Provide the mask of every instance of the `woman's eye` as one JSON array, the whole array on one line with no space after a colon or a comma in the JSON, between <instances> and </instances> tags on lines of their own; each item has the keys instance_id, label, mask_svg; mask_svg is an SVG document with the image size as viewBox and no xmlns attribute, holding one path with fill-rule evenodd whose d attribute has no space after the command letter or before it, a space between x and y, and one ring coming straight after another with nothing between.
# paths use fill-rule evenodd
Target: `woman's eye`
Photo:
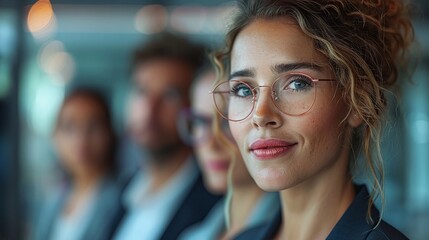
<instances>
[{"instance_id":1,"label":"woman's eye","mask_svg":"<svg viewBox=\"0 0 429 240\"><path fill-rule=\"evenodd\" d=\"M302 76L294 76L289 79L287 85L285 86L287 90L288 89L295 91L303 91L307 90L312 87L312 81L306 77Z\"/></svg>"},{"instance_id":2,"label":"woman's eye","mask_svg":"<svg viewBox=\"0 0 429 240\"><path fill-rule=\"evenodd\" d=\"M252 90L250 87L245 84L241 83L238 84L232 87L231 92L233 96L242 97L248 97L253 95Z\"/></svg>"}]
</instances>

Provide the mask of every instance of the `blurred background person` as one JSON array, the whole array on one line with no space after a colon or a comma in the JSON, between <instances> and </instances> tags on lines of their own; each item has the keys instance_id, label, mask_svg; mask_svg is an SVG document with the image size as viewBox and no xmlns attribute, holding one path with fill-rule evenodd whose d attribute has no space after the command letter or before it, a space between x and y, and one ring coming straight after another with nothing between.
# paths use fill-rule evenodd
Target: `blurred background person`
<instances>
[{"instance_id":1,"label":"blurred background person","mask_svg":"<svg viewBox=\"0 0 429 240\"><path fill-rule=\"evenodd\" d=\"M196 73L200 67L204 54L202 47L191 42L184 38L168 33L163 33L152 39L135 52L132 69L134 87L130 102L131 116L131 135L142 151L142 160L141 170L134 177L125 191L124 200L127 213L115 235L115 239L123 240L136 239L176 239L183 230L191 225L201 221L219 198L207 192L203 184L202 179L194 162L192 149L183 142L179 135L176 122L181 109L190 105L189 90Z\"/></svg>"},{"instance_id":2,"label":"blurred background person","mask_svg":"<svg viewBox=\"0 0 429 240\"><path fill-rule=\"evenodd\" d=\"M229 187L231 192L230 199L226 197L215 205L203 222L195 225L186 230L181 236L182 240L219 239L231 239L243 229L260 224L272 218L280 206L278 193L265 193L259 188L251 177L246 168L236 145L232 138L227 121L220 119L216 113L210 91L216 78L214 66L207 64L198 77L192 88L192 108L183 110L179 122L182 136L186 142L194 147L199 165L202 171L205 184L211 192L219 194L226 194L228 189L228 173L230 172L232 179ZM225 214L227 209L227 217Z\"/></svg>"},{"instance_id":3,"label":"blurred background person","mask_svg":"<svg viewBox=\"0 0 429 240\"><path fill-rule=\"evenodd\" d=\"M124 212L120 204L121 183L116 179L115 168L115 160L116 138L112 125L109 107L101 94L95 90L80 88L71 92L64 100L59 113L53 137L61 165L67 177L67 181L61 185L53 198L48 200L46 206L37 222L37 226L35 239L46 240L55 240L108 239L112 234Z\"/></svg>"},{"instance_id":4,"label":"blurred background person","mask_svg":"<svg viewBox=\"0 0 429 240\"><path fill-rule=\"evenodd\" d=\"M171 31L213 48L218 47L223 41L228 22L237 10L236 0L176 0L152 1L130 0L57 0L53 1L37 0L0 0L0 106L0 123L0 166L0 227L0 239L27 239L33 231L35 215L39 213L44 198L56 182L58 160L52 146L52 129L56 122L58 110L70 85L90 85L108 91L108 100L120 145L119 154L123 150L122 146L131 146L123 140L125 131L125 106L129 96L129 86L130 56L137 45L164 31ZM429 186L429 94L427 94L429 69L429 0L413 0L412 4L417 11L412 14L418 46L413 48L411 60L420 61L412 78L412 83L404 81L402 97L396 100L400 106L389 111L389 120L382 137L382 153L392 164L386 165L385 178L386 201L384 215L387 220L412 239L426 239L429 234ZM127 148L124 154L117 163L134 171L138 157Z\"/></svg>"}]
</instances>

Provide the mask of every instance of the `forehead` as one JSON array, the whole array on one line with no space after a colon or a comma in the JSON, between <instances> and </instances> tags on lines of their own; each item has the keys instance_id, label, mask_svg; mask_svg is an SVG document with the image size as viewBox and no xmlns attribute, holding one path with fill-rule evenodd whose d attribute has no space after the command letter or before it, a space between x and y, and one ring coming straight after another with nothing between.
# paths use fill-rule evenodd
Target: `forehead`
<instances>
[{"instance_id":1,"label":"forehead","mask_svg":"<svg viewBox=\"0 0 429 240\"><path fill-rule=\"evenodd\" d=\"M153 59L139 64L135 67L134 74L134 82L139 86L143 86L155 90L162 90L172 86L180 88L189 88L193 78L194 71L192 67L188 64L179 60L171 59Z\"/></svg>"},{"instance_id":2,"label":"forehead","mask_svg":"<svg viewBox=\"0 0 429 240\"><path fill-rule=\"evenodd\" d=\"M103 109L99 102L89 97L81 96L77 96L68 100L61 111L60 116L60 120L69 119L77 120L81 120L99 118L103 115Z\"/></svg>"},{"instance_id":3,"label":"forehead","mask_svg":"<svg viewBox=\"0 0 429 240\"><path fill-rule=\"evenodd\" d=\"M304 34L297 24L291 20L286 18L278 18L269 20L259 19L254 21L247 26L240 32L235 40L231 53L231 69L233 70L257 68L263 66L270 67L277 64L286 63L299 62L322 63L327 61L322 54L315 49L313 40Z\"/></svg>"}]
</instances>

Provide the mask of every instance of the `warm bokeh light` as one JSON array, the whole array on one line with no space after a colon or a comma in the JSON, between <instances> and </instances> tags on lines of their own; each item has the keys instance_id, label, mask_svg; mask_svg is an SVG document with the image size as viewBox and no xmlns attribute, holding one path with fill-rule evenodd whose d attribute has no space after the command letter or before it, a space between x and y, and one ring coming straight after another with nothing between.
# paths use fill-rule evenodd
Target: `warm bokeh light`
<instances>
[{"instance_id":1,"label":"warm bokeh light","mask_svg":"<svg viewBox=\"0 0 429 240\"><path fill-rule=\"evenodd\" d=\"M30 32L34 33L39 32L49 27L49 25L53 22L54 16L54 14L52 6L49 0L40 0L33 4L28 14L27 23L28 28Z\"/></svg>"},{"instance_id":2,"label":"warm bokeh light","mask_svg":"<svg viewBox=\"0 0 429 240\"><path fill-rule=\"evenodd\" d=\"M167 10L163 5L147 5L141 8L137 13L135 19L135 27L137 31L147 34L152 34L160 32L164 30L167 26L168 14Z\"/></svg>"},{"instance_id":3,"label":"warm bokeh light","mask_svg":"<svg viewBox=\"0 0 429 240\"><path fill-rule=\"evenodd\" d=\"M39 62L41 69L50 76L52 81L57 84L65 84L72 80L75 70L75 62L73 58L69 53L65 51L63 42L58 41L51 41L41 48L39 55Z\"/></svg>"}]
</instances>

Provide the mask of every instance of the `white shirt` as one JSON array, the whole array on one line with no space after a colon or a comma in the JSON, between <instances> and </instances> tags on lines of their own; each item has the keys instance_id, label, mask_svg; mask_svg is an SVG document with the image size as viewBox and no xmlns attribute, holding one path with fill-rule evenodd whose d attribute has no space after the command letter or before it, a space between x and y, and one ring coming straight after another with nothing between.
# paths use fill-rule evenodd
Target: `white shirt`
<instances>
[{"instance_id":1,"label":"white shirt","mask_svg":"<svg viewBox=\"0 0 429 240\"><path fill-rule=\"evenodd\" d=\"M146 173L140 172L131 182L124 195L124 202L127 209L127 214L121 224L114 237L115 240L134 240L132 239L156 240L160 238L165 229L189 191L198 175L193 159L189 158L182 167L162 189L154 193L150 192L151 178L150 173Z\"/></svg>"},{"instance_id":2,"label":"white shirt","mask_svg":"<svg viewBox=\"0 0 429 240\"><path fill-rule=\"evenodd\" d=\"M71 215L67 216L60 215L54 224L52 231L51 240L77 240L81 239L83 234L86 229L89 220L92 214L92 209L95 203L95 190L92 194L85 199L83 201Z\"/></svg>"}]
</instances>

